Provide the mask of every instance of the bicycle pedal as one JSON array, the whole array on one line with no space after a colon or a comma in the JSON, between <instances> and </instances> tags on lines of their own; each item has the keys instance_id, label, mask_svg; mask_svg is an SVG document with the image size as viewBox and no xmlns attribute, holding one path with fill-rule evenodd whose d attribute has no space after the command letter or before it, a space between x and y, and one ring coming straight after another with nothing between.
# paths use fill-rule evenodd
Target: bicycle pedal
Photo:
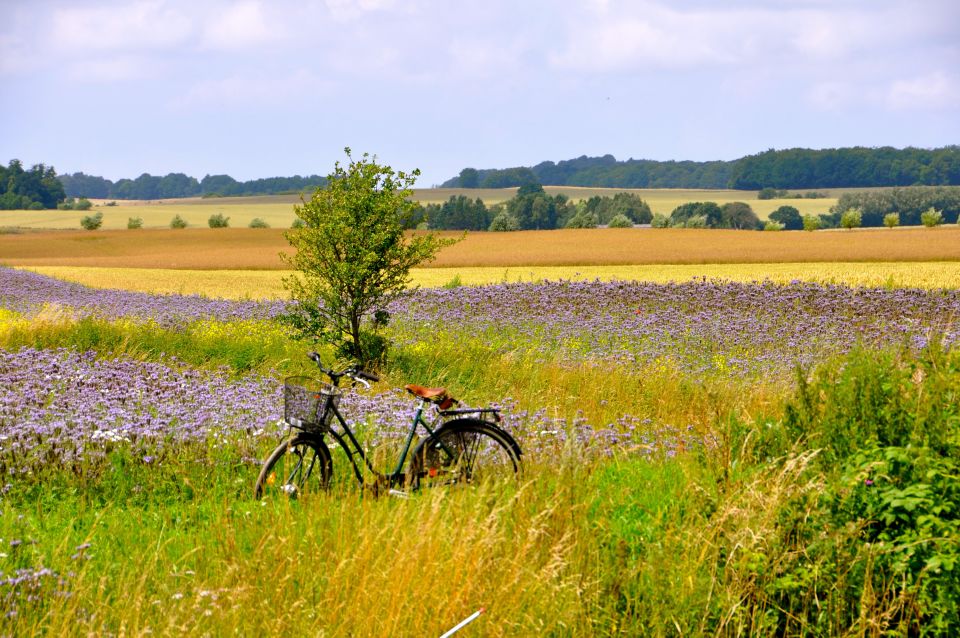
<instances>
[{"instance_id":1,"label":"bicycle pedal","mask_svg":"<svg viewBox=\"0 0 960 638\"><path fill-rule=\"evenodd\" d=\"M409 499L410 495L406 492L402 490L396 489L390 489L388 492L389 495L398 498L405 499Z\"/></svg>"}]
</instances>

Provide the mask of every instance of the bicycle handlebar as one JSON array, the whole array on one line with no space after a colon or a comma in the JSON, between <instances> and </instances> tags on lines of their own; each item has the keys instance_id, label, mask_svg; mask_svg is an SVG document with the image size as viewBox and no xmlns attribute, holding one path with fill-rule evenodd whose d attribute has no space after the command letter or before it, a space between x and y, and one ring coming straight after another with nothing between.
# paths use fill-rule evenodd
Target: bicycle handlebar
<instances>
[{"instance_id":1,"label":"bicycle handlebar","mask_svg":"<svg viewBox=\"0 0 960 638\"><path fill-rule=\"evenodd\" d=\"M316 352L309 352L308 357L315 362L321 371L329 377L333 381L334 385L338 384L340 378L346 376L356 382L360 383L369 389L370 386L369 382L376 382L380 380L378 376L364 371L352 366L345 369L339 372L323 367L321 356Z\"/></svg>"}]
</instances>

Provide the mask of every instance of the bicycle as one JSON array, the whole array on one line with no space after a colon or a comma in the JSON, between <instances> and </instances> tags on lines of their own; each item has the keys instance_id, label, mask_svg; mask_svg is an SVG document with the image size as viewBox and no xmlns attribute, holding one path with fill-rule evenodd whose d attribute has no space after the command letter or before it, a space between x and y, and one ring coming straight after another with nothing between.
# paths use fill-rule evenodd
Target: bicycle
<instances>
[{"instance_id":1,"label":"bicycle","mask_svg":"<svg viewBox=\"0 0 960 638\"><path fill-rule=\"evenodd\" d=\"M324 367L319 353L313 352L308 355L331 382L322 383L311 377L288 377L284 384L284 422L290 427L290 434L264 461L255 486L256 499L261 499L274 492L295 498L304 491L328 489L333 475L333 458L325 439L328 435L345 454L361 487L371 487L376 494L385 487L391 494L402 495L428 487L477 484L487 480L514 479L521 470L521 449L512 436L500 427L501 417L498 408L454 408L459 403L443 388L429 388L408 383L404 388L419 401L394 471L382 473L375 469L339 409L341 380L346 378L367 388L379 378L353 366L337 372ZM436 416L431 425L423 416L429 404L436 408ZM419 425L427 432L425 436L410 453ZM368 484L358 460L375 476L373 484ZM407 471L402 471L409 455Z\"/></svg>"}]
</instances>

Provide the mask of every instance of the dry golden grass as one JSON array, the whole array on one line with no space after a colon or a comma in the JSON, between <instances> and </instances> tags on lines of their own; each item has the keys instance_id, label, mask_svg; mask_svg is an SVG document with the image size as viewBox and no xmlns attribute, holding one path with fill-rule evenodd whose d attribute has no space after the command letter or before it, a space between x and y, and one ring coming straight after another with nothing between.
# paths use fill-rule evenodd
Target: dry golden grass
<instances>
[{"instance_id":1,"label":"dry golden grass","mask_svg":"<svg viewBox=\"0 0 960 638\"><path fill-rule=\"evenodd\" d=\"M868 229L851 231L787 232L763 232L685 229L606 229L535 231L508 233L469 233L464 241L444 250L430 267L463 267L597 266L653 264L956 261L960 260L960 226L935 228ZM33 232L0 235L0 264L20 266L51 266L122 267L209 270L268 270L285 268L278 253L290 249L280 229L187 229L180 230Z\"/></svg>"},{"instance_id":2,"label":"dry golden grass","mask_svg":"<svg viewBox=\"0 0 960 638\"><path fill-rule=\"evenodd\" d=\"M219 213L230 218L231 227L244 228L255 218L261 218L275 228L288 228L294 220L293 205L300 202L299 194L262 196L213 198L190 198L159 200L116 200L116 206L106 206L107 200L94 200L97 211L103 213L103 229L126 229L129 217L141 217L145 228L168 228L171 219L179 214L190 226L207 229L209 216ZM679 205L693 201L712 201L722 204L734 201L744 201L750 204L761 219L767 219L770 213L782 205L793 205L803 214L824 214L837 202L836 197L820 199L758 200L756 191L669 189L619 189L549 186L544 188L550 195L563 194L575 201L598 195L611 196L623 191L636 193L646 201L654 212L667 215ZM72 229L80 227L80 219L91 212L49 210L45 211L0 211L0 227L13 227L51 229ZM516 189L416 189L413 197L422 203L440 203L456 195L481 198L488 205L505 201L514 196Z\"/></svg>"},{"instance_id":3,"label":"dry golden grass","mask_svg":"<svg viewBox=\"0 0 960 638\"><path fill-rule=\"evenodd\" d=\"M856 286L882 287L960 288L960 262L879 262L857 263L826 262L814 263L669 265L581 266L482 267L425 268L412 271L413 284L424 287L440 287L456 280L462 285L480 285L492 283L567 279L574 280L628 280L661 283L686 281L702 277L744 282L768 280L784 284L795 280ZM26 268L42 274L93 287L122 289L153 293L197 294L232 299L286 299L288 294L281 281L288 271L268 270L187 270L45 266Z\"/></svg>"}]
</instances>

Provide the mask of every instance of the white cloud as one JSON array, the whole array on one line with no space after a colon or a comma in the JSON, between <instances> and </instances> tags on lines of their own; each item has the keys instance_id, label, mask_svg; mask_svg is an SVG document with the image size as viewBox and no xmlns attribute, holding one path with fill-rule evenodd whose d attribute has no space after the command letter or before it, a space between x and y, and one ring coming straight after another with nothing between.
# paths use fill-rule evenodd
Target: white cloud
<instances>
[{"instance_id":1,"label":"white cloud","mask_svg":"<svg viewBox=\"0 0 960 638\"><path fill-rule=\"evenodd\" d=\"M937 71L918 77L894 81L890 86L886 96L888 105L892 108L898 110L922 110L952 108L960 107L960 80L956 77L951 77L943 71Z\"/></svg>"},{"instance_id":2,"label":"white cloud","mask_svg":"<svg viewBox=\"0 0 960 638\"><path fill-rule=\"evenodd\" d=\"M81 60L73 63L68 68L68 75L73 81L88 83L112 83L140 79L149 74L147 69L145 60L139 57L129 56L115 56Z\"/></svg>"},{"instance_id":3,"label":"white cloud","mask_svg":"<svg viewBox=\"0 0 960 638\"><path fill-rule=\"evenodd\" d=\"M86 8L64 8L55 10L52 17L52 42L64 49L118 51L172 48L184 42L193 32L193 22L185 13L159 0L147 0L125 5L98 6Z\"/></svg>"},{"instance_id":4,"label":"white cloud","mask_svg":"<svg viewBox=\"0 0 960 638\"><path fill-rule=\"evenodd\" d=\"M227 49L240 48L269 41L273 39L282 37L282 33L278 32L276 26L268 26L260 3L256 1L244 1L231 6L222 13L210 15L204 34L204 42L207 47Z\"/></svg>"},{"instance_id":5,"label":"white cloud","mask_svg":"<svg viewBox=\"0 0 960 638\"><path fill-rule=\"evenodd\" d=\"M395 0L325 0L325 4L331 15L337 19L346 20L359 18L368 13L392 9L396 4Z\"/></svg>"},{"instance_id":6,"label":"white cloud","mask_svg":"<svg viewBox=\"0 0 960 638\"><path fill-rule=\"evenodd\" d=\"M262 74L239 74L216 80L197 83L182 95L171 100L170 106L178 110L185 110L197 108L223 108L234 109L252 106L259 107L264 105L274 107L288 103L295 103L301 100L314 98L319 95L332 94L333 90L331 83L308 70L302 68L289 73L278 75Z\"/></svg>"}]
</instances>

